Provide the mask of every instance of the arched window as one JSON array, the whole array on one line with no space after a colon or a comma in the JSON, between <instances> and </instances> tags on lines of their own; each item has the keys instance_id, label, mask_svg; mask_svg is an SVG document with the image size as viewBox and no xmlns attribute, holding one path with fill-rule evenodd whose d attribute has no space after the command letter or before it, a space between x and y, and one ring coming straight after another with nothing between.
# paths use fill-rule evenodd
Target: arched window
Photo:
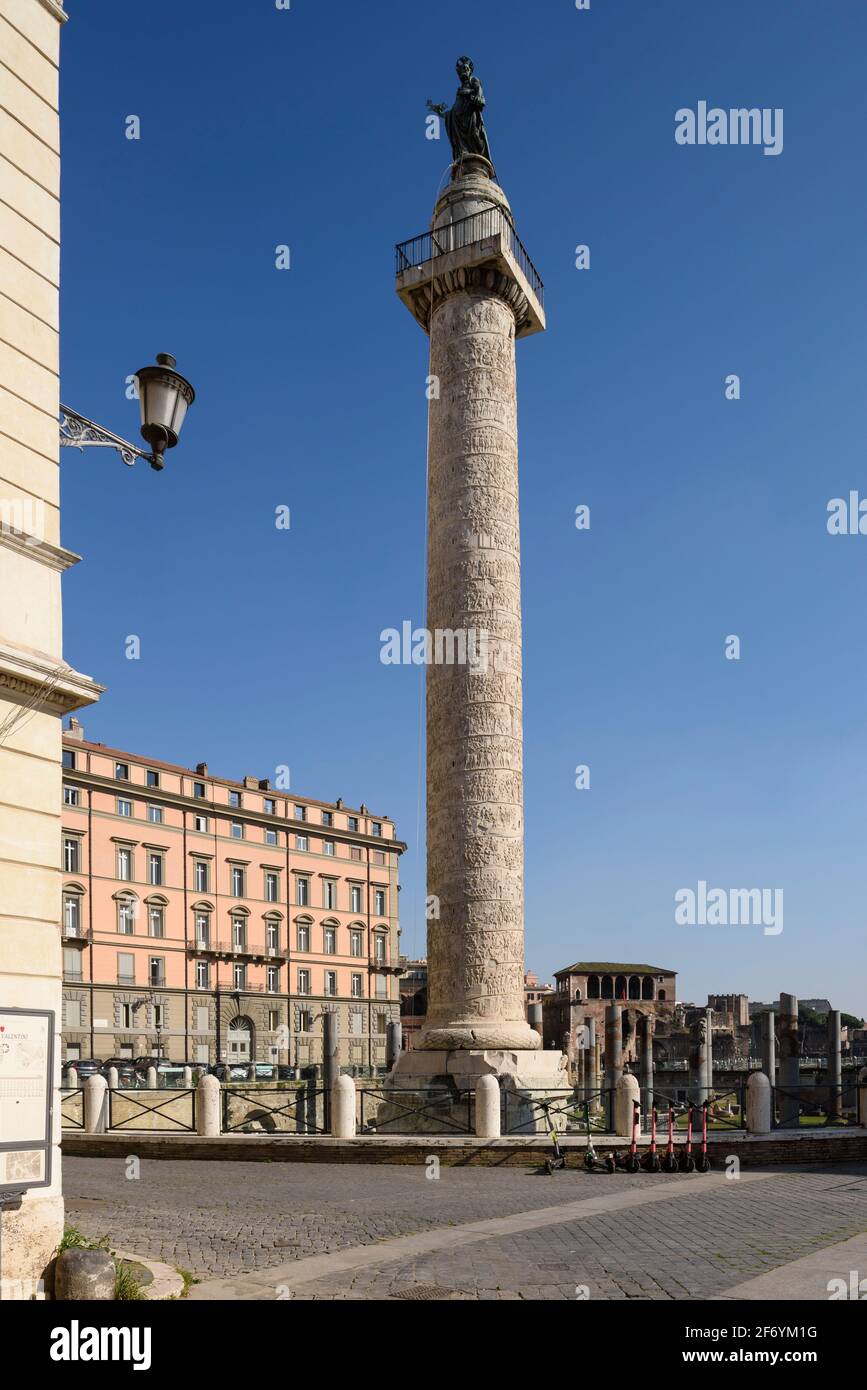
<instances>
[{"instance_id":1,"label":"arched window","mask_svg":"<svg viewBox=\"0 0 867 1390\"><path fill-rule=\"evenodd\" d=\"M626 977L622 975L617 975L615 982L615 998L619 1000L626 998L627 992L627 982Z\"/></svg>"},{"instance_id":2,"label":"arched window","mask_svg":"<svg viewBox=\"0 0 867 1390\"><path fill-rule=\"evenodd\" d=\"M588 976L587 987L587 995L588 999L598 999L600 996L600 988L599 977L595 975Z\"/></svg>"},{"instance_id":3,"label":"arched window","mask_svg":"<svg viewBox=\"0 0 867 1390\"><path fill-rule=\"evenodd\" d=\"M664 1002L666 999L666 993L664 989L660 989L657 996L658 1000Z\"/></svg>"},{"instance_id":4,"label":"arched window","mask_svg":"<svg viewBox=\"0 0 867 1390\"><path fill-rule=\"evenodd\" d=\"M576 1002L581 1000L582 996L580 987L577 987L574 993L574 999Z\"/></svg>"},{"instance_id":5,"label":"arched window","mask_svg":"<svg viewBox=\"0 0 867 1390\"><path fill-rule=\"evenodd\" d=\"M602 976L601 987L601 997L604 999L612 999L614 996L614 986L612 977L609 975Z\"/></svg>"},{"instance_id":6,"label":"arched window","mask_svg":"<svg viewBox=\"0 0 867 1390\"><path fill-rule=\"evenodd\" d=\"M641 998L641 982L639 976L632 975L629 980L628 996L630 1000L637 1000Z\"/></svg>"},{"instance_id":7,"label":"arched window","mask_svg":"<svg viewBox=\"0 0 867 1390\"><path fill-rule=\"evenodd\" d=\"M229 1022L227 1032L228 1062L248 1061L252 1058L254 1032L251 1020L245 1016L237 1016Z\"/></svg>"},{"instance_id":8,"label":"arched window","mask_svg":"<svg viewBox=\"0 0 867 1390\"><path fill-rule=\"evenodd\" d=\"M651 976L645 976L642 981L642 991L641 996L643 1000L653 1000L653 982Z\"/></svg>"}]
</instances>

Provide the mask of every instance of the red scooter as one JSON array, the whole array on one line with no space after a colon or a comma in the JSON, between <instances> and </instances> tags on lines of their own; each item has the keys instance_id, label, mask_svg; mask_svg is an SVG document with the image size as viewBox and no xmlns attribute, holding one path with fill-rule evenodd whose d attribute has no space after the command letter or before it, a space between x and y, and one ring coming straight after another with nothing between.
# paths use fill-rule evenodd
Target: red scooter
<instances>
[{"instance_id":1,"label":"red scooter","mask_svg":"<svg viewBox=\"0 0 867 1390\"><path fill-rule=\"evenodd\" d=\"M668 1111L668 1141L665 1155L662 1161L662 1167L665 1172L670 1173L674 1173L678 1171L678 1162L674 1151L673 1132L673 1105L669 1102Z\"/></svg>"},{"instance_id":2,"label":"red scooter","mask_svg":"<svg viewBox=\"0 0 867 1390\"><path fill-rule=\"evenodd\" d=\"M680 1171L687 1173L692 1173L695 1169L695 1161L692 1151L693 1123L693 1115L694 1107L692 1102L689 1102L688 1109L688 1119L687 1142L683 1153L680 1160Z\"/></svg>"},{"instance_id":3,"label":"red scooter","mask_svg":"<svg viewBox=\"0 0 867 1390\"><path fill-rule=\"evenodd\" d=\"M651 1140L650 1151L645 1155L642 1166L646 1172L658 1173L661 1168L660 1159L657 1150L656 1132L657 1122L657 1109L655 1105L652 1108Z\"/></svg>"},{"instance_id":4,"label":"red scooter","mask_svg":"<svg viewBox=\"0 0 867 1390\"><path fill-rule=\"evenodd\" d=\"M704 1100L702 1107L702 1140L700 1154L696 1161L697 1172L706 1173L711 1170L711 1161L707 1151L708 1100Z\"/></svg>"},{"instance_id":5,"label":"red scooter","mask_svg":"<svg viewBox=\"0 0 867 1390\"><path fill-rule=\"evenodd\" d=\"M637 1151L640 1106L638 1101L633 1100L633 1117L630 1149L623 1156L616 1152L613 1156L616 1168L635 1174L640 1168L640 1161Z\"/></svg>"}]
</instances>

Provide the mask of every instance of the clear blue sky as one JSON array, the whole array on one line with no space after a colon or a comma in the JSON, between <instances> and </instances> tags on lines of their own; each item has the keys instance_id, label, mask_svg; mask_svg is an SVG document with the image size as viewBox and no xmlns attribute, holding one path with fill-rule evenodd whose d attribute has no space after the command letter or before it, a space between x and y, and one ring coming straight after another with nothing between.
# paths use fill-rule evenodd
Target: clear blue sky
<instances>
[{"instance_id":1,"label":"clear blue sky","mask_svg":"<svg viewBox=\"0 0 867 1390\"><path fill-rule=\"evenodd\" d=\"M422 619L426 339L393 293L393 243L424 230L449 157L446 143L425 140L425 99L453 100L455 57L469 52L485 87L491 148L522 237L545 281L549 330L519 345L525 677L527 964L544 976L578 958L647 961L678 969L683 999L731 989L769 1000L785 989L865 1014L867 746L866 537L829 537L827 500L867 486L864 262L867 9L853 0L597 1L583 14L568 0L440 0L429 6L394 0L294 0L286 13L267 0L146 5L70 0L62 60L63 182L62 398L83 413L135 436L138 406L124 399L124 378L162 350L174 353L199 392L180 446L162 475L99 452L63 452L63 542L86 558L65 580L66 657L109 687L99 706L83 714L88 736L229 776L266 775L288 762L297 792L367 804L394 819L410 848L402 863L404 949L423 951L423 871L418 854L419 671L379 663L379 630ZM698 104L784 108L784 152L676 145L674 111ZM703 879L717 888L784 888L785 928L675 926L674 893ZM574 269L575 244L591 245L591 271ZM741 375L742 400L724 400L723 379ZM592 506L590 532L573 528L578 503ZM591 790L574 790L577 763L590 764ZM275 246L291 246L292 270L275 270ZM723 658L729 633L742 640L740 663ZM142 660L125 660L124 639L140 635ZM291 506L291 531L274 528L277 505ZM141 117L141 140L124 138L129 114Z\"/></svg>"}]
</instances>

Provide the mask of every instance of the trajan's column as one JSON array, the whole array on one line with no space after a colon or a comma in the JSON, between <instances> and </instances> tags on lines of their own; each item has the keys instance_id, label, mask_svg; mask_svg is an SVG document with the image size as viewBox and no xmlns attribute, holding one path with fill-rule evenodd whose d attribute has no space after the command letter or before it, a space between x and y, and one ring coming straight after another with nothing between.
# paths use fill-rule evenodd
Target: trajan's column
<instances>
[{"instance_id":1,"label":"trajan's column","mask_svg":"<svg viewBox=\"0 0 867 1390\"><path fill-rule=\"evenodd\" d=\"M540 1052L541 1039L526 1021L524 999L524 914L520 561L515 340L543 330L542 284L515 230L508 199L495 179L482 113L485 99L469 58L456 63L460 85L453 108L428 105L446 123L453 159L450 182L436 202L430 232L397 247L397 293L430 337L427 617L431 654L426 688L427 764L428 1006L426 1023L411 1053L402 1054L396 1069L396 1083L446 1075L468 1080L487 1071L521 1086L564 1084L561 1054Z\"/></svg>"}]
</instances>

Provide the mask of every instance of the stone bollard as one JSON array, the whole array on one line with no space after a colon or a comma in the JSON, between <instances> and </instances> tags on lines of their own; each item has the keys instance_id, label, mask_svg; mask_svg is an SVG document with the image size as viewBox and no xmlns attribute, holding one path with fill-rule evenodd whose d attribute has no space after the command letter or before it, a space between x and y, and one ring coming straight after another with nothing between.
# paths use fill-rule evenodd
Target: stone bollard
<instances>
[{"instance_id":1,"label":"stone bollard","mask_svg":"<svg viewBox=\"0 0 867 1390\"><path fill-rule=\"evenodd\" d=\"M114 1300L116 1277L114 1261L106 1251L97 1249L69 1248L59 1254L56 1261L54 1276L54 1296L57 1301L72 1301Z\"/></svg>"},{"instance_id":2,"label":"stone bollard","mask_svg":"<svg viewBox=\"0 0 867 1390\"><path fill-rule=\"evenodd\" d=\"M86 1080L84 1088L84 1128L87 1133L96 1134L105 1133L107 1128L107 1115L108 1107L107 1094L108 1088L105 1078L98 1074L90 1077Z\"/></svg>"},{"instance_id":3,"label":"stone bollard","mask_svg":"<svg viewBox=\"0 0 867 1390\"><path fill-rule=\"evenodd\" d=\"M629 1073L623 1073L616 1084L614 1102L614 1132L619 1136L631 1139L633 1122L633 1102L640 1102L640 1086L637 1078ZM639 1112L639 1134L641 1120Z\"/></svg>"},{"instance_id":4,"label":"stone bollard","mask_svg":"<svg viewBox=\"0 0 867 1390\"><path fill-rule=\"evenodd\" d=\"M345 1074L339 1074L332 1087L331 1098L331 1132L334 1138L354 1138L356 1133L356 1088L353 1078Z\"/></svg>"},{"instance_id":5,"label":"stone bollard","mask_svg":"<svg viewBox=\"0 0 867 1390\"><path fill-rule=\"evenodd\" d=\"M158 1089L158 1075L156 1067L152 1066L149 1066L146 1073L147 1089Z\"/></svg>"},{"instance_id":6,"label":"stone bollard","mask_svg":"<svg viewBox=\"0 0 867 1390\"><path fill-rule=\"evenodd\" d=\"M857 1079L858 1085L857 1099L858 1117L858 1122L861 1127L867 1128L867 1067L860 1069Z\"/></svg>"},{"instance_id":7,"label":"stone bollard","mask_svg":"<svg viewBox=\"0 0 867 1390\"><path fill-rule=\"evenodd\" d=\"M477 1082L475 1092L475 1134L481 1138L494 1138L501 1136L501 1101L500 1088L496 1077L489 1075L482 1075Z\"/></svg>"},{"instance_id":8,"label":"stone bollard","mask_svg":"<svg viewBox=\"0 0 867 1390\"><path fill-rule=\"evenodd\" d=\"M204 1074L198 1084L195 1098L196 1132L200 1137L217 1137L221 1132L221 1111L222 1089L219 1080L211 1074Z\"/></svg>"},{"instance_id":9,"label":"stone bollard","mask_svg":"<svg viewBox=\"0 0 867 1390\"><path fill-rule=\"evenodd\" d=\"M183 1067L183 1087L189 1090L192 1086L192 1069L188 1066Z\"/></svg>"},{"instance_id":10,"label":"stone bollard","mask_svg":"<svg viewBox=\"0 0 867 1390\"><path fill-rule=\"evenodd\" d=\"M770 1133L772 1128L772 1117L771 1112L772 1092L770 1079L762 1072L753 1072L748 1080L746 1090L746 1129L748 1133Z\"/></svg>"},{"instance_id":11,"label":"stone bollard","mask_svg":"<svg viewBox=\"0 0 867 1390\"><path fill-rule=\"evenodd\" d=\"M79 1084L77 1068L71 1067L67 1070L66 1077L66 1089L77 1089Z\"/></svg>"},{"instance_id":12,"label":"stone bollard","mask_svg":"<svg viewBox=\"0 0 867 1390\"><path fill-rule=\"evenodd\" d=\"M119 1076L118 1069L113 1066L108 1069L107 1082L109 1089L115 1090L118 1089L119 1081Z\"/></svg>"}]
</instances>

